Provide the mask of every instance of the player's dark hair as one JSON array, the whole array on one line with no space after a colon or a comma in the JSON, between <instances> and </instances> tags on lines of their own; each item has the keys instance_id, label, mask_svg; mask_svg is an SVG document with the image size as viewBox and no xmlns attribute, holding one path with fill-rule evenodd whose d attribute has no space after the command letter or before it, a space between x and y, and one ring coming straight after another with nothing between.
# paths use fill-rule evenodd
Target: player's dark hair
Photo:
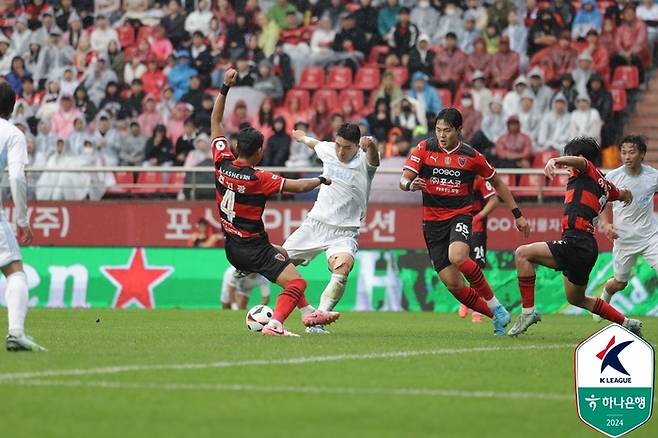
<instances>
[{"instance_id":1,"label":"player's dark hair","mask_svg":"<svg viewBox=\"0 0 658 438\"><path fill-rule=\"evenodd\" d=\"M627 143L635 145L641 153L646 153L647 149L646 138L640 135L635 135L631 134L624 137L620 144L622 145L625 143Z\"/></svg>"},{"instance_id":2,"label":"player's dark hair","mask_svg":"<svg viewBox=\"0 0 658 438\"><path fill-rule=\"evenodd\" d=\"M13 112L16 100L16 95L13 89L9 83L3 80L0 80L0 117L6 119L10 118Z\"/></svg>"},{"instance_id":3,"label":"player's dark hair","mask_svg":"<svg viewBox=\"0 0 658 438\"><path fill-rule=\"evenodd\" d=\"M359 142L361 135L359 125L349 123L345 123L341 125L336 134L336 136L340 136L346 140L356 144Z\"/></svg>"},{"instance_id":4,"label":"player's dark hair","mask_svg":"<svg viewBox=\"0 0 658 438\"><path fill-rule=\"evenodd\" d=\"M435 126L441 120L445 121L448 125L455 129L459 129L462 127L463 121L461 113L457 109L453 108L446 108L441 110L437 116L435 122Z\"/></svg>"},{"instance_id":5,"label":"player's dark hair","mask_svg":"<svg viewBox=\"0 0 658 438\"><path fill-rule=\"evenodd\" d=\"M259 149L263 146L264 136L256 129L252 127L248 127L240 130L237 136L237 149L240 156L247 157L251 157Z\"/></svg>"},{"instance_id":6,"label":"player's dark hair","mask_svg":"<svg viewBox=\"0 0 658 438\"><path fill-rule=\"evenodd\" d=\"M593 163L596 161L600 153L600 146L595 138L591 137L577 137L568 142L565 147L564 150L565 155L574 156L581 156Z\"/></svg>"}]
</instances>

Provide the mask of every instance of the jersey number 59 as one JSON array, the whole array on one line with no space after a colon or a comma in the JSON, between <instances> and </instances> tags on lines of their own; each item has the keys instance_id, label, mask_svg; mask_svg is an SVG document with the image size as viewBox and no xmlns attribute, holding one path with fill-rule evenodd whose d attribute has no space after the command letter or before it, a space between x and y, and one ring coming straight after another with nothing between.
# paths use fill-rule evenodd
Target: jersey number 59
<instances>
[{"instance_id":1,"label":"jersey number 59","mask_svg":"<svg viewBox=\"0 0 658 438\"><path fill-rule=\"evenodd\" d=\"M224 195L220 204L220 211L227 215L227 220L232 223L234 218L235 218L236 214L234 210L235 198L235 192L227 189Z\"/></svg>"}]
</instances>

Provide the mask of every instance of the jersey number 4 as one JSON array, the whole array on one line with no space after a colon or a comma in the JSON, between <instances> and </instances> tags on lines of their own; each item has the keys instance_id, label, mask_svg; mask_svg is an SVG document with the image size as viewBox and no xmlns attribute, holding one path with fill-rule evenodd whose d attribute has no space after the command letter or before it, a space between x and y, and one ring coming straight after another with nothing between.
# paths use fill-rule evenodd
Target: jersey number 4
<instances>
[{"instance_id":1,"label":"jersey number 4","mask_svg":"<svg viewBox=\"0 0 658 438\"><path fill-rule=\"evenodd\" d=\"M224 195L220 204L220 211L227 215L227 220L232 223L234 218L235 218L236 214L234 210L235 200L235 192L227 189Z\"/></svg>"}]
</instances>

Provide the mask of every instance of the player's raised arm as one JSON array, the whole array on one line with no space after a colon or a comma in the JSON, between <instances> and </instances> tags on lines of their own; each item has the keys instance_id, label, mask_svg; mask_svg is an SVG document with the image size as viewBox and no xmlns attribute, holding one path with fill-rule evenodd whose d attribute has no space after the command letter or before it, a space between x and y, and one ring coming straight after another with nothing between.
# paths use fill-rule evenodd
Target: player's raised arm
<instances>
[{"instance_id":1,"label":"player's raised arm","mask_svg":"<svg viewBox=\"0 0 658 438\"><path fill-rule=\"evenodd\" d=\"M320 176L320 177L300 179L286 179L283 186L283 192L294 193L301 193L308 192L318 187L323 184L330 185L332 181L329 177Z\"/></svg>"},{"instance_id":2,"label":"player's raised arm","mask_svg":"<svg viewBox=\"0 0 658 438\"><path fill-rule=\"evenodd\" d=\"M377 141L371 136L364 136L359 140L359 145L366 154L368 164L372 167L379 167L380 163L380 157L377 145Z\"/></svg>"},{"instance_id":3,"label":"player's raised arm","mask_svg":"<svg viewBox=\"0 0 658 438\"><path fill-rule=\"evenodd\" d=\"M571 167L580 171L586 170L588 161L584 157L570 156L564 156L550 159L545 166L544 173L547 178L552 180L558 168Z\"/></svg>"},{"instance_id":4,"label":"player's raised arm","mask_svg":"<svg viewBox=\"0 0 658 438\"><path fill-rule=\"evenodd\" d=\"M608 203L604 208L599 215L599 224L600 230L608 239L613 240L619 237L613 224L609 220L608 218L612 208L611 204Z\"/></svg>"},{"instance_id":5,"label":"player's raised arm","mask_svg":"<svg viewBox=\"0 0 658 438\"><path fill-rule=\"evenodd\" d=\"M292 135L293 139L298 142L303 144L312 149L314 149L316 145L320 143L320 141L314 138L306 136L305 132L301 130L293 130Z\"/></svg>"},{"instance_id":6,"label":"player's raised arm","mask_svg":"<svg viewBox=\"0 0 658 438\"><path fill-rule=\"evenodd\" d=\"M220 137L225 136L225 131L223 125L223 119L226 100L226 97L231 86L233 86L236 82L238 74L235 69L228 69L224 75L224 82L220 90L220 92L215 101L211 116L211 138L214 139Z\"/></svg>"}]
</instances>

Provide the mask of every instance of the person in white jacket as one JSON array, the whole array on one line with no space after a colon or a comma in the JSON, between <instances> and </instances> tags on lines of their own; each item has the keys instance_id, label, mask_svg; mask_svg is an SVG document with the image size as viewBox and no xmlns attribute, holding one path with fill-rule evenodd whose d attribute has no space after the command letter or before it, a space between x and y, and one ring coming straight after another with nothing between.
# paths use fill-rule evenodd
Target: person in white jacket
<instances>
[{"instance_id":1,"label":"person in white jacket","mask_svg":"<svg viewBox=\"0 0 658 438\"><path fill-rule=\"evenodd\" d=\"M208 0L199 0L197 8L186 17L184 28L190 35L197 31L201 32L204 36L208 36L210 29L210 23L213 16L210 8L210 4Z\"/></svg>"},{"instance_id":2,"label":"person in white jacket","mask_svg":"<svg viewBox=\"0 0 658 438\"><path fill-rule=\"evenodd\" d=\"M578 95L576 102L576 109L571 115L571 122L569 132L571 138L586 136L584 137L594 137L599 143L601 140L601 129L603 124L598 111L591 107L591 101L588 95L584 93Z\"/></svg>"},{"instance_id":3,"label":"person in white jacket","mask_svg":"<svg viewBox=\"0 0 658 438\"><path fill-rule=\"evenodd\" d=\"M568 111L568 105L567 100L564 94L558 92L555 97L552 104L552 110L544 114L540 123L538 136L536 147L533 151L535 153L551 149L554 149L562 154L564 146L570 139L569 133L570 131L571 115Z\"/></svg>"},{"instance_id":4,"label":"person in white jacket","mask_svg":"<svg viewBox=\"0 0 658 438\"><path fill-rule=\"evenodd\" d=\"M521 75L515 80L513 85L513 89L506 94L503 100L503 110L506 118L518 114L520 106L521 97L525 92L528 88L528 83L525 76Z\"/></svg>"}]
</instances>

